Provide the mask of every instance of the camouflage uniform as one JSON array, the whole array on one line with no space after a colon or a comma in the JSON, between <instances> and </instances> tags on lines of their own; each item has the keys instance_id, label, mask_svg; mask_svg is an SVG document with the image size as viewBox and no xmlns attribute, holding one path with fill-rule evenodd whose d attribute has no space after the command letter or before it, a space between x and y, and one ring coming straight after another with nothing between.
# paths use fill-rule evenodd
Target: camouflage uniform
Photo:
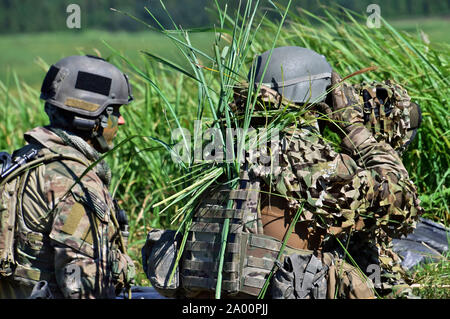
<instances>
[{"instance_id":1,"label":"camouflage uniform","mask_svg":"<svg viewBox=\"0 0 450 319\"><path fill-rule=\"evenodd\" d=\"M406 116L401 116L400 112L406 112L409 101L406 91L397 85L390 82L380 84L374 83L370 85L364 84L354 86L358 93L364 88L383 85L398 99L397 108L383 117L391 117L391 123L401 124L379 130L388 121L372 122L369 128L362 126L355 126L342 141L343 153L336 152L320 133L316 120L317 114L313 111L307 111L298 120L299 124L284 129L279 145L273 145L272 154L279 154L279 166L271 168L267 165L258 165L258 154L253 154L249 161L253 163L252 172L263 179L267 186L266 193L261 200L262 218L266 233L277 227L285 231L303 201L305 205L294 234L287 243L295 247L326 251L330 251L344 257L341 246L335 241L336 237L344 247L350 240L349 253L364 272L369 264L380 264L382 270L392 274L386 276L381 288L390 288L389 284L403 283L405 275L399 264L400 259L391 249L391 239L410 233L421 211L417 191L402 163L400 156L391 145L399 145L408 125ZM283 98L270 88L263 88L260 99L264 102L271 102L273 107L278 108L284 103ZM363 105L362 98L354 95L355 105ZM362 112L362 106L360 111L352 108L344 112ZM232 107L239 108L239 98ZM242 91L239 96L247 96ZM346 119L353 117L347 113Z\"/></svg>"},{"instance_id":2,"label":"camouflage uniform","mask_svg":"<svg viewBox=\"0 0 450 319\"><path fill-rule=\"evenodd\" d=\"M76 157L86 165L70 160L53 161L31 170L24 185L22 207L17 217L16 243L15 250L17 265L13 277L0 280L0 298L28 298L35 283L45 279L54 298L114 298L119 290L131 282L134 275L134 265L130 258L119 250L119 240L117 224L113 218L117 208L108 190L110 172L105 162L100 162L84 176L81 175L94 160L91 155L95 153L86 143L84 149L70 144L71 133L57 134L49 128L38 127L26 133L25 138L28 143L43 146L39 153L43 155L51 152Z\"/></svg>"}]
</instances>

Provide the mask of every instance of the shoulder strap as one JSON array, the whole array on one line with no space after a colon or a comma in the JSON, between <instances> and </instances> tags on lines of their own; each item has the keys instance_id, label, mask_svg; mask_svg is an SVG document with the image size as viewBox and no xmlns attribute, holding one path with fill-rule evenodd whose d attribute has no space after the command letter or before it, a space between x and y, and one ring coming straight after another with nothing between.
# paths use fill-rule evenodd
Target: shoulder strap
<instances>
[{"instance_id":1,"label":"shoulder strap","mask_svg":"<svg viewBox=\"0 0 450 319\"><path fill-rule=\"evenodd\" d=\"M45 162L48 162L60 160L70 160L75 161L89 168L90 164L75 156L66 155L57 153L48 152L43 149L32 148L27 152L21 156L17 156L14 164L11 165L6 171L2 173L0 180L0 186L8 182L14 178L20 175L25 171L32 168L42 164ZM34 159L39 153L43 154L35 159ZM44 150L43 152L40 151Z\"/></svg>"},{"instance_id":2,"label":"shoulder strap","mask_svg":"<svg viewBox=\"0 0 450 319\"><path fill-rule=\"evenodd\" d=\"M77 157L54 153L49 150L40 147L36 145L28 145L14 152L12 158L5 170L2 170L0 180L0 191L2 196L0 198L0 264L0 278L11 276L14 272L14 269L16 265L14 255L14 239L16 224L16 215L21 213L21 206L22 204L20 200L25 186L25 181L31 169L36 167L46 162L61 160L69 160L77 162L89 168L89 164Z\"/></svg>"}]
</instances>

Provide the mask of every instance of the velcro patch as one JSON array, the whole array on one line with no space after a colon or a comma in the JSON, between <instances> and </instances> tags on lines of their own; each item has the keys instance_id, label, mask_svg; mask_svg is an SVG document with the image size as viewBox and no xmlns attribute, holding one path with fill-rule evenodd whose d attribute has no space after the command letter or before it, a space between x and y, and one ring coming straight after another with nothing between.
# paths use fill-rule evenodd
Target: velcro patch
<instances>
[{"instance_id":1,"label":"velcro patch","mask_svg":"<svg viewBox=\"0 0 450 319\"><path fill-rule=\"evenodd\" d=\"M67 234L72 235L75 233L76 229L77 229L82 217L86 215L86 213L85 209L83 205L79 203L75 203L72 207L72 208L65 221L63 226L62 226L61 230Z\"/></svg>"},{"instance_id":2,"label":"velcro patch","mask_svg":"<svg viewBox=\"0 0 450 319\"><path fill-rule=\"evenodd\" d=\"M98 104L92 103L77 99L73 98L67 98L64 104L67 106L76 108L92 112L97 110L101 106Z\"/></svg>"},{"instance_id":3,"label":"velcro patch","mask_svg":"<svg viewBox=\"0 0 450 319\"><path fill-rule=\"evenodd\" d=\"M79 71L78 74L75 86L75 88L96 93L104 95L109 96L112 80L111 78L104 77L99 75L87 72Z\"/></svg>"},{"instance_id":4,"label":"velcro patch","mask_svg":"<svg viewBox=\"0 0 450 319\"><path fill-rule=\"evenodd\" d=\"M73 194L74 198L79 202L81 202L85 204L88 209L91 209L99 219L105 222L106 213L108 210L107 206L93 191L89 190L83 194L85 196L81 196L75 192Z\"/></svg>"}]
</instances>

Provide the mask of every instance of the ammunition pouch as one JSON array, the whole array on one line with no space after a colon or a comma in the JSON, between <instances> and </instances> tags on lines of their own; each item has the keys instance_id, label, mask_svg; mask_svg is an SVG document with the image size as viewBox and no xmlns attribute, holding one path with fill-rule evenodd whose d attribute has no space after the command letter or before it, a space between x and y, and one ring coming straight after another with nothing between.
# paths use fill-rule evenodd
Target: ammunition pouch
<instances>
[{"instance_id":1,"label":"ammunition pouch","mask_svg":"<svg viewBox=\"0 0 450 319\"><path fill-rule=\"evenodd\" d=\"M278 269L273 278L271 290L272 298L275 299L326 299L327 293L327 277L328 267L323 265L319 259L313 255L305 255L293 254L284 258L284 265L280 264Z\"/></svg>"},{"instance_id":2,"label":"ammunition pouch","mask_svg":"<svg viewBox=\"0 0 450 319\"><path fill-rule=\"evenodd\" d=\"M174 268L177 257L181 236L177 235L175 231L171 230L164 230L154 229L149 232L147 236L147 240L141 251L142 255L143 268L146 275L150 282L157 292L166 297L172 298L176 296L180 287L179 270L178 266Z\"/></svg>"},{"instance_id":3,"label":"ammunition pouch","mask_svg":"<svg viewBox=\"0 0 450 319\"><path fill-rule=\"evenodd\" d=\"M173 268L177 259L181 236L175 236L175 231L152 230L148 234L147 241L142 250L143 266L146 274L154 288L162 295L168 297L176 297L181 296L193 298L205 292L211 296L216 289L222 231L225 219L229 219L229 228L222 271L221 294L222 298L253 298L259 295L271 271L276 269L275 263L282 247L282 242L272 237L262 234L262 228L258 208L260 190L259 181L253 178L244 170L241 175L238 188L233 190L224 186L211 188L195 210L180 260L177 269ZM312 260L312 251L296 249L285 246L281 259L290 256L305 256L305 260ZM305 282L309 282L309 273L305 277ZM230 200L234 202L230 209L228 204ZM311 270L306 265L303 269Z\"/></svg>"},{"instance_id":4,"label":"ammunition pouch","mask_svg":"<svg viewBox=\"0 0 450 319\"><path fill-rule=\"evenodd\" d=\"M143 269L155 290L165 297L173 298L185 293L189 294L214 291L217 283L217 271L218 263L214 257L218 250L218 245L212 245L204 242L186 243L180 264L174 269L180 243L181 236L175 236L175 231L169 230L153 230L148 233L147 240L142 250ZM238 294L257 297L269 274L274 267L275 262L282 245L280 241L269 236L242 232L239 236L239 244L227 245L227 255L232 258L224 262L223 272L222 291L225 297L231 297ZM312 251L294 249L286 246L282 257L292 255L304 257L308 261L312 255ZM192 251L203 252L204 259L190 260L185 255Z\"/></svg>"},{"instance_id":5,"label":"ammunition pouch","mask_svg":"<svg viewBox=\"0 0 450 319\"><path fill-rule=\"evenodd\" d=\"M232 297L236 295L252 297L258 296L276 262L282 243L276 239L265 235L247 233L243 233L238 236L239 244L227 245L227 256L223 268L222 292L224 297ZM182 264L182 277L181 281L183 288L189 292L214 291L217 283L217 273L218 261L207 261L213 257L213 252L218 250L213 249L211 250L203 250L203 256L206 260L190 260L185 257ZM310 256L312 252L285 247L283 256L290 253L295 253L301 255ZM195 245L199 252L204 243L199 242Z\"/></svg>"}]
</instances>

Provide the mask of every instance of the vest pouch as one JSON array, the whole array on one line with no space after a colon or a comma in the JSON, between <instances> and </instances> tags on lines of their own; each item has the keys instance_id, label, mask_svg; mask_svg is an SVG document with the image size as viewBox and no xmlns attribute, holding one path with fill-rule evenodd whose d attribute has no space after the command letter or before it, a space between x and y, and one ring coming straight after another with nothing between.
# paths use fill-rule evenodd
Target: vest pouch
<instances>
[{"instance_id":1,"label":"vest pouch","mask_svg":"<svg viewBox=\"0 0 450 319\"><path fill-rule=\"evenodd\" d=\"M323 253L322 262L327 265L329 270L327 276L327 299L372 299L376 298L374 291L373 283L355 267L349 264L345 261L330 253Z\"/></svg>"},{"instance_id":2,"label":"vest pouch","mask_svg":"<svg viewBox=\"0 0 450 319\"><path fill-rule=\"evenodd\" d=\"M284 261L280 268L276 272L272 280L271 294L273 299L326 299L327 293L327 280L326 276L328 271L328 266L322 264L320 260L312 254L310 255L305 255L294 254L284 257Z\"/></svg>"},{"instance_id":3,"label":"vest pouch","mask_svg":"<svg viewBox=\"0 0 450 319\"><path fill-rule=\"evenodd\" d=\"M12 275L16 264L14 253L14 247L16 215L16 206L17 198L16 194L19 184L18 178L13 180L5 184L0 184L0 279L3 277L7 277Z\"/></svg>"},{"instance_id":4,"label":"vest pouch","mask_svg":"<svg viewBox=\"0 0 450 319\"><path fill-rule=\"evenodd\" d=\"M275 238L262 234L243 233L241 244L244 251L242 255L241 264L240 291L250 296L258 296L271 271L274 267L275 263L280 263L276 261L282 246L282 242ZM293 248L285 245L281 259L295 255L299 256L298 258L310 259L312 255L312 251ZM285 275L281 284L286 286L284 290L293 283L295 274L278 268L279 276ZM271 284L273 285L274 277L278 274L275 271ZM292 286L291 291L296 287Z\"/></svg>"},{"instance_id":5,"label":"vest pouch","mask_svg":"<svg viewBox=\"0 0 450 319\"><path fill-rule=\"evenodd\" d=\"M180 287L179 268L178 266L174 269L181 238L180 234L176 235L176 231L172 230L167 230L153 229L148 233L146 242L141 252L142 256L143 268L146 275L150 282L157 292L166 297L171 298L175 298Z\"/></svg>"}]
</instances>

